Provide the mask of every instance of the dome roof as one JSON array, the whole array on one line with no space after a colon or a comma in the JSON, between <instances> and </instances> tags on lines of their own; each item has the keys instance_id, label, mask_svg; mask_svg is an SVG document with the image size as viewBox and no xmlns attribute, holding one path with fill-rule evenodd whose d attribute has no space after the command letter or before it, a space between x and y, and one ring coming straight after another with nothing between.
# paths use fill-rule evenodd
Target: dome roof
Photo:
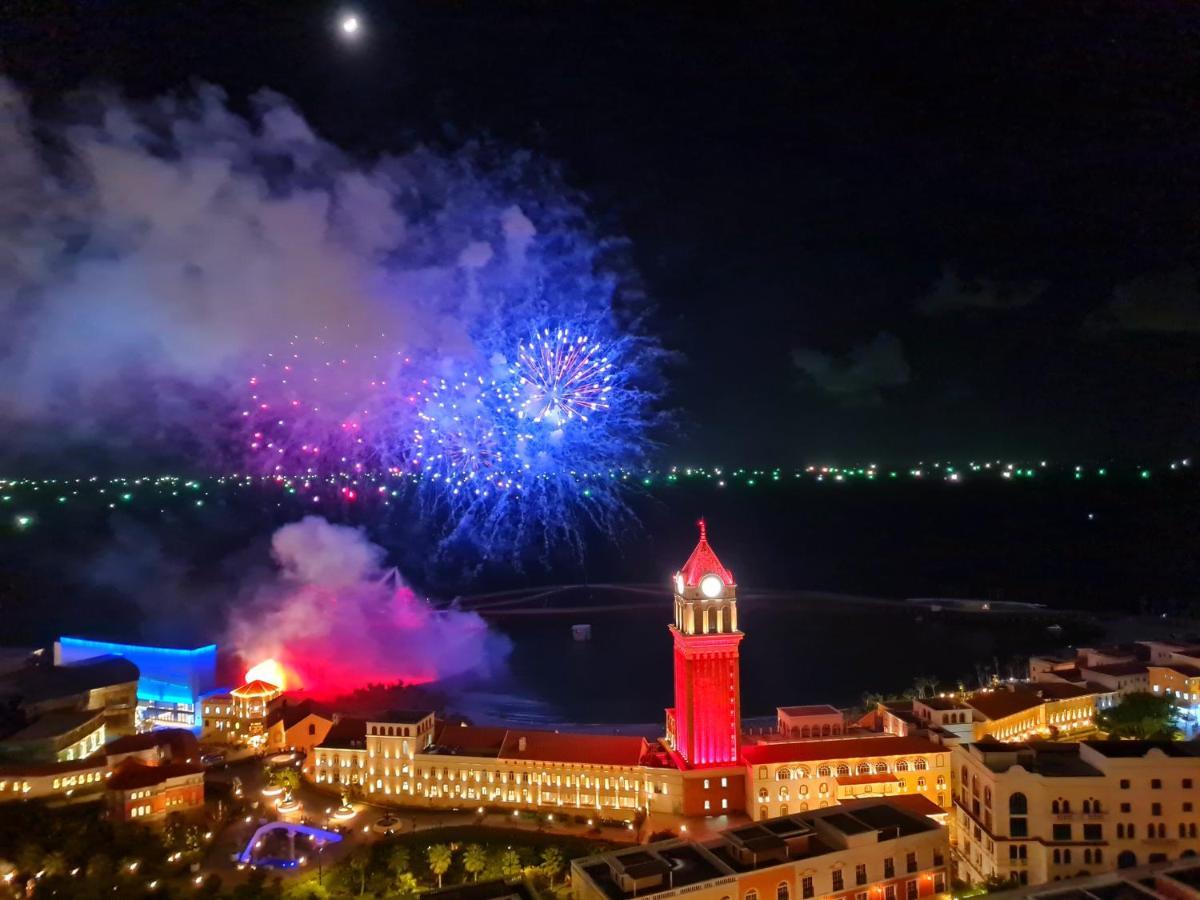
<instances>
[{"instance_id":1,"label":"dome roof","mask_svg":"<svg viewBox=\"0 0 1200 900\"><path fill-rule=\"evenodd\" d=\"M707 541L706 524L702 518L699 523L700 540L679 573L683 580L685 587L697 587L704 576L710 574L717 574L727 586L735 585L733 573L724 567Z\"/></svg>"}]
</instances>

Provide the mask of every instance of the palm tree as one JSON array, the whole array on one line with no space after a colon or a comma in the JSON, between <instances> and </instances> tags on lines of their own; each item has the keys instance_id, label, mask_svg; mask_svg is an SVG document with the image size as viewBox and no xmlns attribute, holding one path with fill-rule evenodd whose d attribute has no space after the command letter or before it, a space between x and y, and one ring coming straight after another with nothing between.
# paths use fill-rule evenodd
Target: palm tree
<instances>
[{"instance_id":1,"label":"palm tree","mask_svg":"<svg viewBox=\"0 0 1200 900\"><path fill-rule=\"evenodd\" d=\"M351 868L359 877L360 881L360 889L358 893L361 897L365 892L365 878L368 865L368 861L367 856L363 853L356 853L350 857L348 861Z\"/></svg>"},{"instance_id":2,"label":"palm tree","mask_svg":"<svg viewBox=\"0 0 1200 900\"><path fill-rule=\"evenodd\" d=\"M472 875L474 881L478 881L479 875L487 867L487 855L485 850L480 844L470 844L465 849L463 859L464 868L468 873Z\"/></svg>"},{"instance_id":3,"label":"palm tree","mask_svg":"<svg viewBox=\"0 0 1200 900\"><path fill-rule=\"evenodd\" d=\"M438 878L438 888L442 887L444 873L449 869L452 862L452 849L446 844L433 844L427 848L426 853L430 868Z\"/></svg>"},{"instance_id":4,"label":"palm tree","mask_svg":"<svg viewBox=\"0 0 1200 900\"><path fill-rule=\"evenodd\" d=\"M394 879L398 882L404 874L408 873L410 866L410 855L409 848L402 844L396 844L389 849L387 859L387 867L392 874Z\"/></svg>"},{"instance_id":5,"label":"palm tree","mask_svg":"<svg viewBox=\"0 0 1200 900\"><path fill-rule=\"evenodd\" d=\"M502 873L505 878L514 878L520 874L522 870L520 858L517 852L513 848L508 848L501 854L500 865Z\"/></svg>"},{"instance_id":6,"label":"palm tree","mask_svg":"<svg viewBox=\"0 0 1200 900\"><path fill-rule=\"evenodd\" d=\"M552 886L554 884L557 877L564 867L565 861L562 851L557 846L548 846L542 851L541 858L541 868Z\"/></svg>"}]
</instances>

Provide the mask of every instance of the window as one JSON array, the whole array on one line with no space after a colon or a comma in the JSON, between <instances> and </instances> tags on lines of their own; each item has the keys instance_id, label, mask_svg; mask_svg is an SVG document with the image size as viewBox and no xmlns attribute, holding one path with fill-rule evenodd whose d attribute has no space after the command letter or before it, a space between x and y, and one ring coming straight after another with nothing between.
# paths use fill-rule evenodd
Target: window
<instances>
[{"instance_id":1,"label":"window","mask_svg":"<svg viewBox=\"0 0 1200 900\"><path fill-rule=\"evenodd\" d=\"M723 810L728 809L728 798L722 798L721 803L721 807Z\"/></svg>"},{"instance_id":2,"label":"window","mask_svg":"<svg viewBox=\"0 0 1200 900\"><path fill-rule=\"evenodd\" d=\"M1013 793L1009 799L1009 810L1010 814L1017 814L1022 815L1027 814L1027 799L1023 793Z\"/></svg>"},{"instance_id":3,"label":"window","mask_svg":"<svg viewBox=\"0 0 1200 900\"><path fill-rule=\"evenodd\" d=\"M704 779L703 783L703 787L706 791L710 788L710 780L708 779Z\"/></svg>"},{"instance_id":4,"label":"window","mask_svg":"<svg viewBox=\"0 0 1200 900\"><path fill-rule=\"evenodd\" d=\"M840 869L835 869L832 873L832 892L840 892L844 890L844 882L843 871Z\"/></svg>"},{"instance_id":5,"label":"window","mask_svg":"<svg viewBox=\"0 0 1200 900\"><path fill-rule=\"evenodd\" d=\"M818 776L823 777L829 777L831 774L831 768L827 765L823 765L818 768Z\"/></svg>"},{"instance_id":6,"label":"window","mask_svg":"<svg viewBox=\"0 0 1200 900\"><path fill-rule=\"evenodd\" d=\"M885 900L896 900L896 890L894 884L888 884L885 888L884 894Z\"/></svg>"},{"instance_id":7,"label":"window","mask_svg":"<svg viewBox=\"0 0 1200 900\"><path fill-rule=\"evenodd\" d=\"M837 768L837 776L842 777L849 776L850 773L849 768L846 764L840 764Z\"/></svg>"},{"instance_id":8,"label":"window","mask_svg":"<svg viewBox=\"0 0 1200 900\"><path fill-rule=\"evenodd\" d=\"M923 771L927 769L927 764L926 760L922 758L915 759L914 766L915 770L919 771Z\"/></svg>"},{"instance_id":9,"label":"window","mask_svg":"<svg viewBox=\"0 0 1200 900\"><path fill-rule=\"evenodd\" d=\"M896 772L908 772L908 764L906 760L897 760L895 767Z\"/></svg>"},{"instance_id":10,"label":"window","mask_svg":"<svg viewBox=\"0 0 1200 900\"><path fill-rule=\"evenodd\" d=\"M776 900L789 900L789 890L787 882L780 881L777 886Z\"/></svg>"},{"instance_id":11,"label":"window","mask_svg":"<svg viewBox=\"0 0 1200 900\"><path fill-rule=\"evenodd\" d=\"M945 860L941 849L935 847L933 854L933 866L938 867L944 865ZM1022 851L1022 857L1024 854Z\"/></svg>"},{"instance_id":12,"label":"window","mask_svg":"<svg viewBox=\"0 0 1200 900\"><path fill-rule=\"evenodd\" d=\"M1154 816L1161 816L1162 812L1162 804L1159 802L1154 802L1151 806L1151 814Z\"/></svg>"},{"instance_id":13,"label":"window","mask_svg":"<svg viewBox=\"0 0 1200 900\"><path fill-rule=\"evenodd\" d=\"M1122 790L1130 789L1130 781L1127 779L1120 779L1119 785Z\"/></svg>"},{"instance_id":14,"label":"window","mask_svg":"<svg viewBox=\"0 0 1200 900\"><path fill-rule=\"evenodd\" d=\"M876 774L886 774L888 770L886 762L880 762L875 765L875 770Z\"/></svg>"},{"instance_id":15,"label":"window","mask_svg":"<svg viewBox=\"0 0 1200 900\"><path fill-rule=\"evenodd\" d=\"M704 804L704 810L708 812L711 808L711 801L705 799Z\"/></svg>"},{"instance_id":16,"label":"window","mask_svg":"<svg viewBox=\"0 0 1200 900\"><path fill-rule=\"evenodd\" d=\"M815 895L813 880L812 876L806 876L808 875L802 877L801 881L802 893L802 898L811 898Z\"/></svg>"},{"instance_id":17,"label":"window","mask_svg":"<svg viewBox=\"0 0 1200 900\"><path fill-rule=\"evenodd\" d=\"M1183 789L1191 789L1193 786L1193 779L1189 778L1184 778L1182 781L1182 785Z\"/></svg>"},{"instance_id":18,"label":"window","mask_svg":"<svg viewBox=\"0 0 1200 900\"><path fill-rule=\"evenodd\" d=\"M865 864L860 863L856 865L855 874L855 885L863 885L867 884L867 873Z\"/></svg>"},{"instance_id":19,"label":"window","mask_svg":"<svg viewBox=\"0 0 1200 900\"><path fill-rule=\"evenodd\" d=\"M918 867L917 856L917 852L908 852L906 855L906 873L913 873L917 871Z\"/></svg>"},{"instance_id":20,"label":"window","mask_svg":"<svg viewBox=\"0 0 1200 900\"><path fill-rule=\"evenodd\" d=\"M1127 813L1131 812L1131 804L1124 802L1120 804L1120 812Z\"/></svg>"},{"instance_id":21,"label":"window","mask_svg":"<svg viewBox=\"0 0 1200 900\"><path fill-rule=\"evenodd\" d=\"M1102 832L1102 825L1090 823L1083 826L1083 838L1087 841L1098 841L1103 839Z\"/></svg>"},{"instance_id":22,"label":"window","mask_svg":"<svg viewBox=\"0 0 1200 900\"><path fill-rule=\"evenodd\" d=\"M895 877L894 857L886 857L884 860L884 879L890 879Z\"/></svg>"},{"instance_id":23,"label":"window","mask_svg":"<svg viewBox=\"0 0 1200 900\"><path fill-rule=\"evenodd\" d=\"M758 895L756 890L751 889L744 894L744 900L758 900Z\"/></svg>"},{"instance_id":24,"label":"window","mask_svg":"<svg viewBox=\"0 0 1200 900\"><path fill-rule=\"evenodd\" d=\"M1023 817L1010 817L1009 824L1009 835L1012 837L1018 837L1023 838L1028 836L1027 818Z\"/></svg>"},{"instance_id":25,"label":"window","mask_svg":"<svg viewBox=\"0 0 1200 900\"><path fill-rule=\"evenodd\" d=\"M917 900L918 894L918 882L914 879L906 882L906 900Z\"/></svg>"},{"instance_id":26,"label":"window","mask_svg":"<svg viewBox=\"0 0 1200 900\"><path fill-rule=\"evenodd\" d=\"M1072 840L1072 826L1069 824L1054 824L1052 827L1052 836L1054 841L1068 841Z\"/></svg>"},{"instance_id":27,"label":"window","mask_svg":"<svg viewBox=\"0 0 1200 900\"><path fill-rule=\"evenodd\" d=\"M1189 801L1182 804L1182 812L1189 813L1193 811L1193 803Z\"/></svg>"},{"instance_id":28,"label":"window","mask_svg":"<svg viewBox=\"0 0 1200 900\"><path fill-rule=\"evenodd\" d=\"M1161 789L1162 785L1161 779L1151 779L1151 789Z\"/></svg>"}]
</instances>

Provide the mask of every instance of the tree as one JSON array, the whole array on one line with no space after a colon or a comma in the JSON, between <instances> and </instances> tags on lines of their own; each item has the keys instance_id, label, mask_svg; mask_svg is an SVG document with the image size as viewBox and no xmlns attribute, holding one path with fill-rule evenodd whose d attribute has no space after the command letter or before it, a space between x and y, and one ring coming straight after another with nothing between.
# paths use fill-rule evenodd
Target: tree
<instances>
[{"instance_id":1,"label":"tree","mask_svg":"<svg viewBox=\"0 0 1200 900\"><path fill-rule=\"evenodd\" d=\"M366 881L366 876L368 865L368 859L365 853L354 853L348 861L350 867L359 880L359 889L358 893L361 897L365 891Z\"/></svg>"},{"instance_id":2,"label":"tree","mask_svg":"<svg viewBox=\"0 0 1200 900\"><path fill-rule=\"evenodd\" d=\"M449 868L452 862L453 854L451 848L444 844L432 844L426 850L426 854L431 870L437 877L439 889L443 884L443 876Z\"/></svg>"},{"instance_id":3,"label":"tree","mask_svg":"<svg viewBox=\"0 0 1200 900\"><path fill-rule=\"evenodd\" d=\"M300 777L298 771L292 766L281 767L273 768L268 775L268 783L274 786L280 787L289 792L294 792L299 788L300 782Z\"/></svg>"},{"instance_id":4,"label":"tree","mask_svg":"<svg viewBox=\"0 0 1200 900\"><path fill-rule=\"evenodd\" d=\"M1096 723L1099 728L1115 738L1154 739L1170 740L1177 736L1176 720L1178 711L1170 698L1142 692L1130 693L1117 705L1097 714Z\"/></svg>"},{"instance_id":5,"label":"tree","mask_svg":"<svg viewBox=\"0 0 1200 900\"><path fill-rule=\"evenodd\" d=\"M414 875L410 872L404 872L397 878L395 887L393 892L393 896L403 898L415 898L421 889Z\"/></svg>"},{"instance_id":6,"label":"tree","mask_svg":"<svg viewBox=\"0 0 1200 900\"><path fill-rule=\"evenodd\" d=\"M500 855L500 866L503 877L508 878L514 878L520 875L522 871L522 867L519 855L516 850L509 847Z\"/></svg>"},{"instance_id":7,"label":"tree","mask_svg":"<svg viewBox=\"0 0 1200 900\"><path fill-rule=\"evenodd\" d=\"M410 851L406 845L396 843L387 850L386 866L393 878L398 882L404 874L409 874L410 864Z\"/></svg>"},{"instance_id":8,"label":"tree","mask_svg":"<svg viewBox=\"0 0 1200 900\"><path fill-rule=\"evenodd\" d=\"M556 846L548 846L541 852L541 869L552 886L565 866L565 859L561 850Z\"/></svg>"},{"instance_id":9,"label":"tree","mask_svg":"<svg viewBox=\"0 0 1200 900\"><path fill-rule=\"evenodd\" d=\"M487 867L487 855L485 850L480 844L470 844L465 849L463 859L464 867L467 872L472 875L474 881L478 881L480 873Z\"/></svg>"}]
</instances>

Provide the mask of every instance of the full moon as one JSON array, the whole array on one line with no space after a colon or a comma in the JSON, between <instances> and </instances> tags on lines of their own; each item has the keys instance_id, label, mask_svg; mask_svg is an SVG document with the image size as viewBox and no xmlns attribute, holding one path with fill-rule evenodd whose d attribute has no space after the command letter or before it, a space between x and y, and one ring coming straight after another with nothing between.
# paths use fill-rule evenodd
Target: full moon
<instances>
[{"instance_id":1,"label":"full moon","mask_svg":"<svg viewBox=\"0 0 1200 900\"><path fill-rule=\"evenodd\" d=\"M344 14L341 19L339 25L341 33L349 38L357 37L361 29L361 23L357 15L353 14Z\"/></svg>"}]
</instances>

